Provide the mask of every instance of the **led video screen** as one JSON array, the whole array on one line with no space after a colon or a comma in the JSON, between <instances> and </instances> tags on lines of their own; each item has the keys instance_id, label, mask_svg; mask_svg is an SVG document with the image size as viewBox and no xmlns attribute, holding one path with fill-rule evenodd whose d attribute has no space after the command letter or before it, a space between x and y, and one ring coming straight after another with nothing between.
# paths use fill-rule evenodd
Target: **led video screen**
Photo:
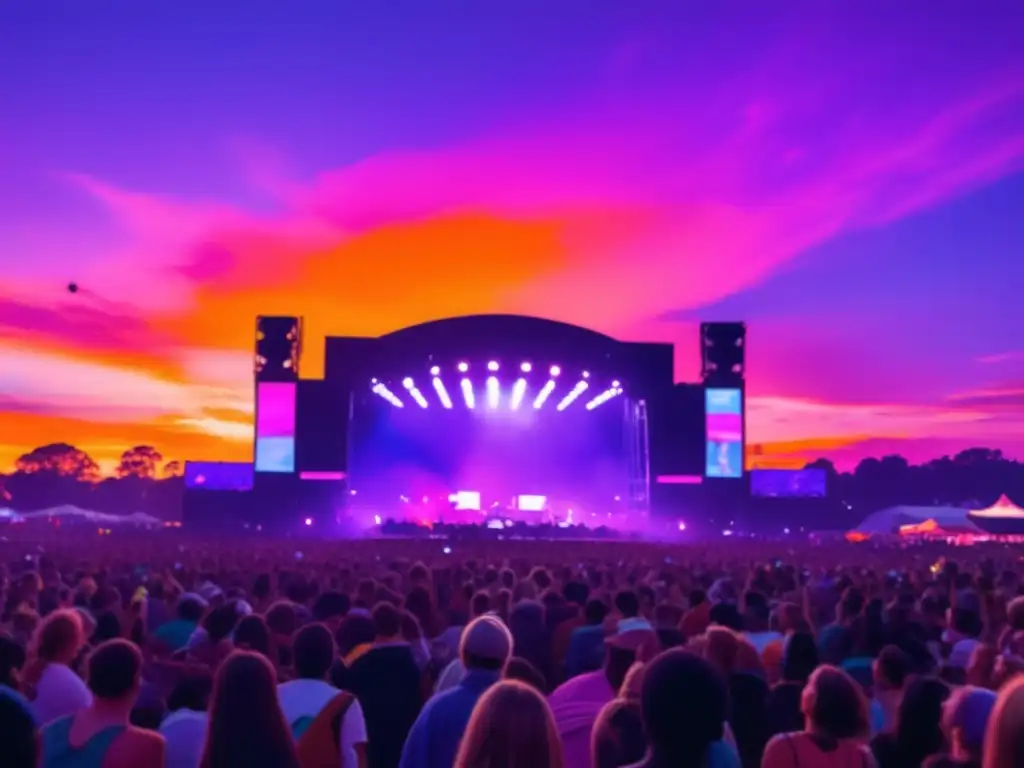
<instances>
[{"instance_id":1,"label":"led video screen","mask_svg":"<svg viewBox=\"0 0 1024 768\"><path fill-rule=\"evenodd\" d=\"M516 500L516 508L521 511L540 512L544 511L547 505L547 497L542 495L535 495L528 494L518 496Z\"/></svg>"},{"instance_id":2,"label":"led video screen","mask_svg":"<svg viewBox=\"0 0 1024 768\"><path fill-rule=\"evenodd\" d=\"M705 393L706 419L706 460L705 473L707 477L726 478L742 478L744 469L744 458L743 443L744 429L742 407L743 400L741 390L736 388L708 388Z\"/></svg>"},{"instance_id":3,"label":"led video screen","mask_svg":"<svg viewBox=\"0 0 1024 768\"><path fill-rule=\"evenodd\" d=\"M295 471L295 445L296 399L297 387L295 383L262 382L257 385L255 468L258 472L290 473Z\"/></svg>"},{"instance_id":4,"label":"led video screen","mask_svg":"<svg viewBox=\"0 0 1024 768\"><path fill-rule=\"evenodd\" d=\"M800 498L818 498L825 497L827 492L825 471L821 469L790 470L786 469L762 469L750 471L751 493L755 497Z\"/></svg>"},{"instance_id":5,"label":"led video screen","mask_svg":"<svg viewBox=\"0 0 1024 768\"><path fill-rule=\"evenodd\" d=\"M253 464L248 462L205 462L187 461L185 465L184 479L186 488L213 491L246 491L253 489L254 473Z\"/></svg>"}]
</instances>

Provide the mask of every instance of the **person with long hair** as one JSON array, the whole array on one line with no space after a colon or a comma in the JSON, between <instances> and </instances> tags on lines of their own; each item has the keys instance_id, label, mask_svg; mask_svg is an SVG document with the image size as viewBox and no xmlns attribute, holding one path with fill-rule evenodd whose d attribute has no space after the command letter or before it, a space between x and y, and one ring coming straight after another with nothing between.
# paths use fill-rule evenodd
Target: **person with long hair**
<instances>
[{"instance_id":1,"label":"person with long hair","mask_svg":"<svg viewBox=\"0 0 1024 768\"><path fill-rule=\"evenodd\" d=\"M40 624L34 636L29 661L26 665L22 677L23 691L31 703L31 707L37 723L44 725L59 718L72 714L92 703L92 697L86 684L71 668L85 642L82 623L79 613L73 610L60 610L52 613Z\"/></svg>"},{"instance_id":2,"label":"person with long hair","mask_svg":"<svg viewBox=\"0 0 1024 768\"><path fill-rule=\"evenodd\" d=\"M871 747L879 768L917 768L930 756L940 753L944 749L945 741L941 726L943 706L950 694L950 689L943 681L933 677L915 678L907 687L897 710L895 728L892 732L879 734L871 741Z\"/></svg>"},{"instance_id":3,"label":"person with long hair","mask_svg":"<svg viewBox=\"0 0 1024 768\"><path fill-rule=\"evenodd\" d=\"M805 718L805 725L802 731L779 734L772 738L765 749L761 764L762 768L829 768L833 766L850 766L854 768L870 768L875 765L873 756L864 743L869 735L867 702L860 687L846 672L831 666L821 666L813 673L803 692L802 707Z\"/></svg>"},{"instance_id":4,"label":"person with long hair","mask_svg":"<svg viewBox=\"0 0 1024 768\"><path fill-rule=\"evenodd\" d=\"M209 724L201 768L234 768L239 765L248 768L299 768L299 761L293 736L286 722L279 703L274 668L263 655L247 651L234 651L221 665L216 674L209 716Z\"/></svg>"},{"instance_id":5,"label":"person with long hair","mask_svg":"<svg viewBox=\"0 0 1024 768\"><path fill-rule=\"evenodd\" d=\"M1024 765L1024 676L1018 676L1002 688L987 724L983 752L982 768L1017 768Z\"/></svg>"},{"instance_id":6,"label":"person with long hair","mask_svg":"<svg viewBox=\"0 0 1024 768\"><path fill-rule=\"evenodd\" d=\"M706 766L739 765L738 754L722 741L726 733L726 722L729 706L729 693L726 681L717 669L705 659L685 649L672 649L661 654L645 666L641 686L640 707L648 748L646 755L636 768L702 768Z\"/></svg>"},{"instance_id":7,"label":"person with long hair","mask_svg":"<svg viewBox=\"0 0 1024 768\"><path fill-rule=\"evenodd\" d=\"M639 701L631 698L618 698L604 706L594 725L591 751L594 768L616 768L632 765L643 759L647 749L647 743L643 728L643 723Z\"/></svg>"},{"instance_id":8,"label":"person with long hair","mask_svg":"<svg viewBox=\"0 0 1024 768\"><path fill-rule=\"evenodd\" d=\"M551 711L543 696L532 687L519 681L505 680L490 687L475 706L454 764L456 768L562 768L564 764L561 746Z\"/></svg>"},{"instance_id":9,"label":"person with long hair","mask_svg":"<svg viewBox=\"0 0 1024 768\"><path fill-rule=\"evenodd\" d=\"M767 722L770 735L800 730L803 726L804 718L801 708L802 693L819 662L817 646L813 634L804 632L797 632L790 636L784 647L781 668L781 679L772 688L766 704Z\"/></svg>"}]
</instances>

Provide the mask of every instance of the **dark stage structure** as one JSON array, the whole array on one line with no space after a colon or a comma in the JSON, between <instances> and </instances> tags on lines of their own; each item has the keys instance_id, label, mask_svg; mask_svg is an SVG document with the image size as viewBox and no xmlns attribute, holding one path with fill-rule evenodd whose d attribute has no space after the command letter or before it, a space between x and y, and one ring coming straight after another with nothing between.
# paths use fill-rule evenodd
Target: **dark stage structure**
<instances>
[{"instance_id":1,"label":"dark stage structure","mask_svg":"<svg viewBox=\"0 0 1024 768\"><path fill-rule=\"evenodd\" d=\"M187 527L354 534L392 520L510 525L510 521L626 528L656 518L680 518L706 503L720 507L746 495L745 450L746 326L741 323L705 323L700 326L701 380L687 384L674 381L675 349L669 344L621 341L586 328L542 318L511 315L479 315L436 320L375 337L327 337L323 379L302 378L303 323L300 317L257 317L254 372L255 421L252 463L187 462L183 519Z\"/></svg>"}]
</instances>

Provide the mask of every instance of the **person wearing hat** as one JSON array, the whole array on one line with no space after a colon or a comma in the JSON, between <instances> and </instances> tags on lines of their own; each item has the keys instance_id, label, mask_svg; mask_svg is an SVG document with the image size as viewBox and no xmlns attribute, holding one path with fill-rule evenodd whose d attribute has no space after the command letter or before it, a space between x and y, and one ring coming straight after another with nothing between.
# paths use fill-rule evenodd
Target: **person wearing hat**
<instances>
[{"instance_id":1,"label":"person wearing hat","mask_svg":"<svg viewBox=\"0 0 1024 768\"><path fill-rule=\"evenodd\" d=\"M942 722L942 726L949 748L948 754L933 757L927 762L928 768L980 768L987 724L998 696L990 690L969 686L965 686L954 691L944 704Z\"/></svg>"},{"instance_id":2,"label":"person wearing hat","mask_svg":"<svg viewBox=\"0 0 1024 768\"><path fill-rule=\"evenodd\" d=\"M411 729L403 750L400 764L401 768L451 768L474 707L486 690L499 681L502 672L512 653L513 642L511 633L498 617L488 614L475 619L464 629L459 651L466 673L458 685L434 696L424 707Z\"/></svg>"}]
</instances>

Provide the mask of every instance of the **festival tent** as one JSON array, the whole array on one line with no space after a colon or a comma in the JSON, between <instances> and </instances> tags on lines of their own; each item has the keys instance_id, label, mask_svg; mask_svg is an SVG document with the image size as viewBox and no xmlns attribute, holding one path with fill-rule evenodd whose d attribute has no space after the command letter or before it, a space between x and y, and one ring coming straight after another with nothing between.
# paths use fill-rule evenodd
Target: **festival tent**
<instances>
[{"instance_id":1,"label":"festival tent","mask_svg":"<svg viewBox=\"0 0 1024 768\"><path fill-rule=\"evenodd\" d=\"M137 512L127 515L118 515L88 510L72 505L62 505L60 506L22 514L23 519L30 520L68 519L106 525L122 525L127 524L139 526L151 526L162 525L158 519L145 513Z\"/></svg>"},{"instance_id":2,"label":"festival tent","mask_svg":"<svg viewBox=\"0 0 1024 768\"><path fill-rule=\"evenodd\" d=\"M874 512L868 516L846 536L852 539L861 540L875 536L904 535L928 535L933 536L983 533L983 531L969 519L968 510L959 507L899 505Z\"/></svg>"},{"instance_id":3,"label":"festival tent","mask_svg":"<svg viewBox=\"0 0 1024 768\"><path fill-rule=\"evenodd\" d=\"M1013 502L1004 493L992 506L982 509L970 511L968 517L975 524L987 532L998 535L1024 535L1024 510Z\"/></svg>"}]
</instances>

